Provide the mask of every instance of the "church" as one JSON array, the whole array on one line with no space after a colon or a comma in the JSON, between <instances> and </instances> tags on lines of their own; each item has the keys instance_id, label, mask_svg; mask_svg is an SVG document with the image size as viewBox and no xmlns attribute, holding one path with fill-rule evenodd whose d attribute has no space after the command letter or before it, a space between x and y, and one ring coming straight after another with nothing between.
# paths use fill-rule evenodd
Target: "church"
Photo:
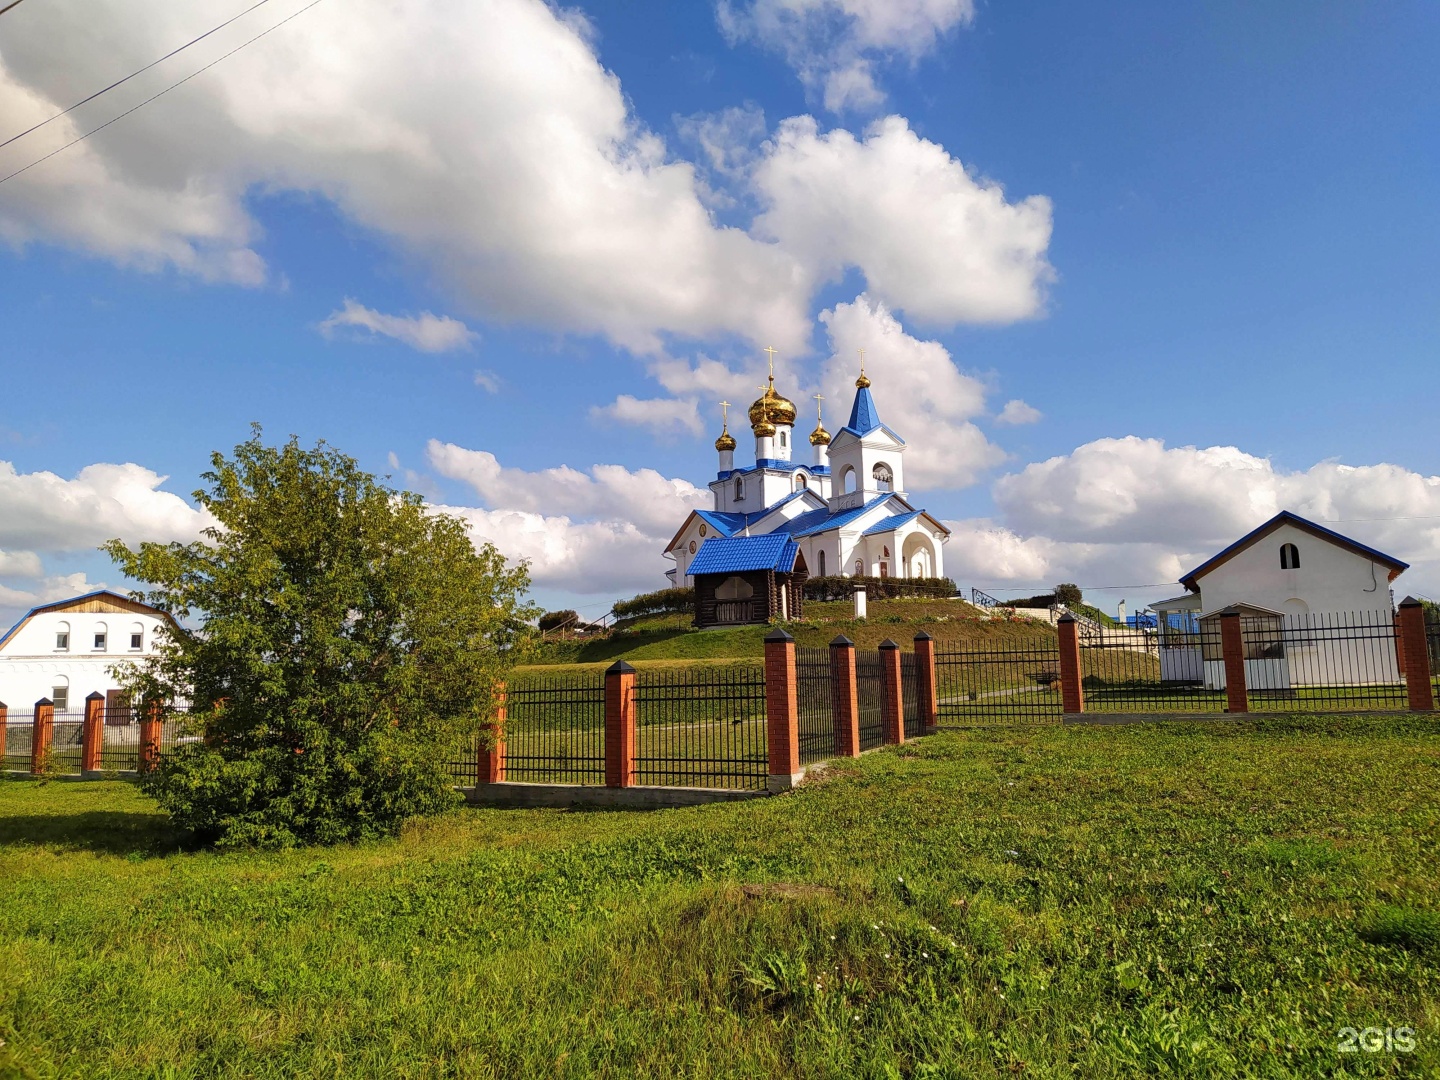
<instances>
[{"instance_id":1,"label":"church","mask_svg":"<svg viewBox=\"0 0 1440 1080\"><path fill-rule=\"evenodd\" d=\"M728 416L717 441L718 473L710 484L715 508L691 512L664 552L677 565L666 573L673 585L697 588L697 624L702 626L801 617L801 585L808 576L942 577L942 550L950 531L929 513L912 505L905 490L903 464L906 442L882 421L862 365L848 422L832 437L819 417L810 438L811 462L794 461L796 406L776 391L773 370L761 396L750 407L748 416L755 441L755 465L736 468L737 441L728 431Z\"/></svg>"}]
</instances>

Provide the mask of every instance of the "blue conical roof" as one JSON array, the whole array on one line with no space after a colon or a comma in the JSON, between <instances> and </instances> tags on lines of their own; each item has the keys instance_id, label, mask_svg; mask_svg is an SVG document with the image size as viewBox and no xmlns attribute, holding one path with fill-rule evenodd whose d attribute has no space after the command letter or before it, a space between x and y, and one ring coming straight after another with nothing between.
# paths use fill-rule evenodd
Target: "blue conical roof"
<instances>
[{"instance_id":1,"label":"blue conical roof","mask_svg":"<svg viewBox=\"0 0 1440 1080\"><path fill-rule=\"evenodd\" d=\"M862 386L857 389L847 427L857 435L863 435L882 425L868 386Z\"/></svg>"}]
</instances>

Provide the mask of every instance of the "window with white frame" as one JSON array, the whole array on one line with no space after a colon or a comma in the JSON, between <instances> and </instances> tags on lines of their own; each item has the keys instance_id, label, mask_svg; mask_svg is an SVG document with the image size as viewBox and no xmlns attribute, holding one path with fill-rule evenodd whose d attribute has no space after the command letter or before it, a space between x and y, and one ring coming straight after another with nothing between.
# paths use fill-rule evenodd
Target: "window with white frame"
<instances>
[{"instance_id":1,"label":"window with white frame","mask_svg":"<svg viewBox=\"0 0 1440 1080\"><path fill-rule=\"evenodd\" d=\"M51 701L56 712L64 712L68 710L68 679L63 676L57 676L55 683L52 688Z\"/></svg>"},{"instance_id":2,"label":"window with white frame","mask_svg":"<svg viewBox=\"0 0 1440 1080\"><path fill-rule=\"evenodd\" d=\"M56 635L55 650L63 652L70 650L70 627L68 622L59 622L56 628Z\"/></svg>"},{"instance_id":3,"label":"window with white frame","mask_svg":"<svg viewBox=\"0 0 1440 1080\"><path fill-rule=\"evenodd\" d=\"M131 651L142 651L144 643L144 629L142 625L137 623L132 626L130 634L129 647Z\"/></svg>"}]
</instances>

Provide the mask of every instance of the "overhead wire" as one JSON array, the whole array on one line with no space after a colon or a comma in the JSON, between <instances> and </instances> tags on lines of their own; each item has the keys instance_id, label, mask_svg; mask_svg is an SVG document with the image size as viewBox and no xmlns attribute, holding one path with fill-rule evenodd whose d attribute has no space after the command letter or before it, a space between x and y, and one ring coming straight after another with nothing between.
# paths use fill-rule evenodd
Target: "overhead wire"
<instances>
[{"instance_id":1,"label":"overhead wire","mask_svg":"<svg viewBox=\"0 0 1440 1080\"><path fill-rule=\"evenodd\" d=\"M180 53L233 23L268 2L270 0L259 0L252 5L231 18L139 69L86 97L63 110L0 143L0 148L7 146L21 138L34 132L118 87ZM0 9L0 15L9 8ZM16 4L22 0L15 0Z\"/></svg>"},{"instance_id":2,"label":"overhead wire","mask_svg":"<svg viewBox=\"0 0 1440 1080\"><path fill-rule=\"evenodd\" d=\"M94 135L130 115L227 59L319 4L323 0L311 0L310 3L221 56L108 121L92 129L23 167L0 178L1 185Z\"/></svg>"},{"instance_id":3,"label":"overhead wire","mask_svg":"<svg viewBox=\"0 0 1440 1080\"><path fill-rule=\"evenodd\" d=\"M2 15L20 4L24 0L11 0L13 1L0 8L0 15Z\"/></svg>"}]
</instances>

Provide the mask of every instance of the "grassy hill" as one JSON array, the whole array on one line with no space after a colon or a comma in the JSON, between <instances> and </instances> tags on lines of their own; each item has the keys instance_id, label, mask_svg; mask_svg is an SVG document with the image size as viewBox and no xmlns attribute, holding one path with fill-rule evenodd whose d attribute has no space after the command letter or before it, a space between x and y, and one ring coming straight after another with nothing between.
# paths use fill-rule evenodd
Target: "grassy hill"
<instances>
[{"instance_id":1,"label":"grassy hill","mask_svg":"<svg viewBox=\"0 0 1440 1080\"><path fill-rule=\"evenodd\" d=\"M825 646L839 633L848 636L864 649L873 649L888 637L910 649L914 635L924 629L936 639L939 647L1011 640L1053 639L1053 628L1028 620L1005 622L981 619L970 605L952 600L899 599L870 602L866 621L854 621L851 601L806 603L804 620L782 624L801 646ZM608 664L620 658L631 662L757 659L763 656L763 640L772 628L764 625L702 630L693 629L690 615L673 614L640 618L624 622L608 639L551 643L543 646L534 663L540 665Z\"/></svg>"},{"instance_id":2,"label":"grassy hill","mask_svg":"<svg viewBox=\"0 0 1440 1080\"><path fill-rule=\"evenodd\" d=\"M1050 727L948 733L831 768L820 781L779 798L656 813L465 810L412 828L396 842L271 854L190 852L149 800L128 784L0 781L0 1073L3 1077L743 1078L768 1077L1170 1077L1440 1075L1440 741L1432 718L1312 719L1091 729ZM1414 1028L1413 1052L1338 1053L1344 1028Z\"/></svg>"}]
</instances>

